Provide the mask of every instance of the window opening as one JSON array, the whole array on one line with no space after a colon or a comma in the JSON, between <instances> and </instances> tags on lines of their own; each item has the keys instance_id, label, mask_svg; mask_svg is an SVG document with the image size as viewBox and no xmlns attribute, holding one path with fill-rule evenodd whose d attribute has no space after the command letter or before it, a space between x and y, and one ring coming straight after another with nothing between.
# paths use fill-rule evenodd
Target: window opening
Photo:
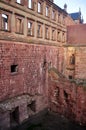
<instances>
[{"instance_id":1,"label":"window opening","mask_svg":"<svg viewBox=\"0 0 86 130\"><path fill-rule=\"evenodd\" d=\"M18 18L17 17L16 23L17 21L16 26L17 33L23 33L23 23L22 19Z\"/></svg>"},{"instance_id":2,"label":"window opening","mask_svg":"<svg viewBox=\"0 0 86 130\"><path fill-rule=\"evenodd\" d=\"M69 79L73 79L74 78L70 75L69 74Z\"/></svg>"},{"instance_id":3,"label":"window opening","mask_svg":"<svg viewBox=\"0 0 86 130\"><path fill-rule=\"evenodd\" d=\"M47 26L45 29L45 38L48 39L49 39L49 30Z\"/></svg>"},{"instance_id":4,"label":"window opening","mask_svg":"<svg viewBox=\"0 0 86 130\"><path fill-rule=\"evenodd\" d=\"M62 32L58 31L58 41L61 41L61 33Z\"/></svg>"},{"instance_id":5,"label":"window opening","mask_svg":"<svg viewBox=\"0 0 86 130\"><path fill-rule=\"evenodd\" d=\"M55 40L55 30L52 30L52 40Z\"/></svg>"},{"instance_id":6,"label":"window opening","mask_svg":"<svg viewBox=\"0 0 86 130\"><path fill-rule=\"evenodd\" d=\"M42 3L38 2L38 13L41 13L41 4Z\"/></svg>"},{"instance_id":7,"label":"window opening","mask_svg":"<svg viewBox=\"0 0 86 130\"><path fill-rule=\"evenodd\" d=\"M11 111L10 114L10 119L11 125L14 125L12 126L17 125L18 125L19 121L19 107L17 107Z\"/></svg>"},{"instance_id":8,"label":"window opening","mask_svg":"<svg viewBox=\"0 0 86 130\"><path fill-rule=\"evenodd\" d=\"M58 22L61 23L61 15L62 14L58 13Z\"/></svg>"},{"instance_id":9,"label":"window opening","mask_svg":"<svg viewBox=\"0 0 86 130\"><path fill-rule=\"evenodd\" d=\"M11 73L18 72L18 65L11 65Z\"/></svg>"},{"instance_id":10,"label":"window opening","mask_svg":"<svg viewBox=\"0 0 86 130\"><path fill-rule=\"evenodd\" d=\"M70 57L70 64L73 65L75 64L75 55L73 53Z\"/></svg>"},{"instance_id":11,"label":"window opening","mask_svg":"<svg viewBox=\"0 0 86 130\"><path fill-rule=\"evenodd\" d=\"M50 8L46 7L46 16L50 15L49 14L49 9Z\"/></svg>"},{"instance_id":12,"label":"window opening","mask_svg":"<svg viewBox=\"0 0 86 130\"><path fill-rule=\"evenodd\" d=\"M21 4L21 0L17 0L16 2L20 4Z\"/></svg>"},{"instance_id":13,"label":"window opening","mask_svg":"<svg viewBox=\"0 0 86 130\"><path fill-rule=\"evenodd\" d=\"M67 103L68 100L68 94L64 89L64 98Z\"/></svg>"},{"instance_id":14,"label":"window opening","mask_svg":"<svg viewBox=\"0 0 86 130\"><path fill-rule=\"evenodd\" d=\"M41 25L38 25L38 37L41 37Z\"/></svg>"},{"instance_id":15,"label":"window opening","mask_svg":"<svg viewBox=\"0 0 86 130\"><path fill-rule=\"evenodd\" d=\"M31 10L32 6L32 0L28 0L28 6Z\"/></svg>"},{"instance_id":16,"label":"window opening","mask_svg":"<svg viewBox=\"0 0 86 130\"><path fill-rule=\"evenodd\" d=\"M31 103L27 105L28 114L29 116L34 114L35 111L36 113L36 103L37 102L33 101Z\"/></svg>"},{"instance_id":17,"label":"window opening","mask_svg":"<svg viewBox=\"0 0 86 130\"><path fill-rule=\"evenodd\" d=\"M53 9L52 14L52 18L54 21L55 17L55 11Z\"/></svg>"},{"instance_id":18,"label":"window opening","mask_svg":"<svg viewBox=\"0 0 86 130\"><path fill-rule=\"evenodd\" d=\"M33 35L32 28L32 22L28 22L28 33L29 35Z\"/></svg>"},{"instance_id":19,"label":"window opening","mask_svg":"<svg viewBox=\"0 0 86 130\"><path fill-rule=\"evenodd\" d=\"M4 30L8 30L8 15L4 14L2 14L2 29Z\"/></svg>"}]
</instances>

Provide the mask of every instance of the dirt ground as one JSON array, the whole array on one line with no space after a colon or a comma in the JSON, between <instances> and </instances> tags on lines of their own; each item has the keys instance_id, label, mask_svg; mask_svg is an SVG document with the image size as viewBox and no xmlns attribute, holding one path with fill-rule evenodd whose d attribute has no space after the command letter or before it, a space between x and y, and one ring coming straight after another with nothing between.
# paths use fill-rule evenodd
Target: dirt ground
<instances>
[{"instance_id":1,"label":"dirt ground","mask_svg":"<svg viewBox=\"0 0 86 130\"><path fill-rule=\"evenodd\" d=\"M38 119L40 120L38 122L36 118L32 123L32 120L30 124L26 124L25 126L25 124L19 128L15 129L16 130L86 130L86 126L82 126L74 122L69 121L69 120L64 117L59 115L56 113L50 113L52 112L48 113L43 117Z\"/></svg>"}]
</instances>

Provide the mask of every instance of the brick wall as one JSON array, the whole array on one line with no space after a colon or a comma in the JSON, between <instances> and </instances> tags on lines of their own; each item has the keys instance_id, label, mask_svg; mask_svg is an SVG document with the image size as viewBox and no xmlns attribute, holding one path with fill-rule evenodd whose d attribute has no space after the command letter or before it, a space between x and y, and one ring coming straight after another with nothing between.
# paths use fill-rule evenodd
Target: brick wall
<instances>
[{"instance_id":1,"label":"brick wall","mask_svg":"<svg viewBox=\"0 0 86 130\"><path fill-rule=\"evenodd\" d=\"M0 44L0 81L0 101L5 100L8 98L15 97L15 96L27 93L32 95L37 93L41 94L45 93L46 88L46 86L44 90L44 87L46 83L46 65L47 63L47 67L48 67L52 66L57 67L58 62L58 55L57 57L58 52L58 48L57 48L53 46L50 47L50 46L35 45L18 43L7 42L1 41ZM18 65L18 72L12 73L11 70L11 65ZM45 61L46 63L44 63ZM3 92L3 96L2 94Z\"/></svg>"},{"instance_id":2,"label":"brick wall","mask_svg":"<svg viewBox=\"0 0 86 130\"><path fill-rule=\"evenodd\" d=\"M5 115L9 115L9 116L5 117L10 120L10 113L11 112L16 108L19 107L19 121L20 123L24 120L28 118L30 114L31 115L37 113L47 107L48 107L48 68L49 70L52 66L56 68L60 65L59 70L60 71L64 69L60 68L64 66L62 64L63 60L63 55L60 51L64 50L62 48L61 50L57 47L56 49L56 46L40 45L30 44L17 42L5 41L0 41L0 107L1 111L0 116L3 113L5 113ZM29 103L30 105L32 101L36 101L36 112L30 112L28 116L27 106ZM3 120L0 126L0 127L4 127L3 126L3 122L6 126L5 129L12 124L8 124L7 119L5 123ZM17 66L17 71L14 72L11 67L12 65ZM4 115L2 116L1 116L1 120L3 119L4 121Z\"/></svg>"},{"instance_id":3,"label":"brick wall","mask_svg":"<svg viewBox=\"0 0 86 130\"><path fill-rule=\"evenodd\" d=\"M86 87L81 85L76 85L76 84L72 82L72 83L70 82L66 79L60 74L55 70L53 70L51 69L49 73L49 100L50 110L56 112L57 112L61 115L66 116L68 118L81 124L86 124L86 106L85 108L86 104Z\"/></svg>"},{"instance_id":4,"label":"brick wall","mask_svg":"<svg viewBox=\"0 0 86 130\"><path fill-rule=\"evenodd\" d=\"M77 45L75 44L81 45L85 44L84 45L86 44L86 37L85 39L86 35L85 36L86 32L86 24L79 24L81 25L77 25L69 26L67 28L68 32L67 36L68 44L72 44L75 45L73 44Z\"/></svg>"}]
</instances>

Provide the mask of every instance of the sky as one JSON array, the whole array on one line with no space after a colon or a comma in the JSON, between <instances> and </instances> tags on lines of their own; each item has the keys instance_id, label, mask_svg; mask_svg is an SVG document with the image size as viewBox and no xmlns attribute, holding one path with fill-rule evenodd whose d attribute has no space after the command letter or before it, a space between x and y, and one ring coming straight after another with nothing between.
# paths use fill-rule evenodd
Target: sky
<instances>
[{"instance_id":1,"label":"sky","mask_svg":"<svg viewBox=\"0 0 86 130\"><path fill-rule=\"evenodd\" d=\"M81 11L81 13L83 17L84 21L85 24L86 22L86 0L54 0L55 5L56 4L63 9L64 7L65 2L67 5L67 12L70 13L78 12L80 7Z\"/></svg>"}]
</instances>

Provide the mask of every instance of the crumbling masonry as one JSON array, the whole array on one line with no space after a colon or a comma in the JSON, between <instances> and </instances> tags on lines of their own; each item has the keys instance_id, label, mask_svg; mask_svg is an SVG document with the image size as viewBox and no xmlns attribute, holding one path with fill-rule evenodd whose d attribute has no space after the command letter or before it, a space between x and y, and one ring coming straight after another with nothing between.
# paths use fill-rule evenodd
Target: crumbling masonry
<instances>
[{"instance_id":1,"label":"crumbling masonry","mask_svg":"<svg viewBox=\"0 0 86 130\"><path fill-rule=\"evenodd\" d=\"M31 116L34 115L47 108L50 110L57 112L71 118L71 119L79 122L86 125L86 64L86 42L85 38L86 30L86 24L80 24L76 25L75 23L65 10L62 9L53 3L53 1L47 0L0 0L0 129L5 130L9 128L20 124Z\"/></svg>"}]
</instances>

